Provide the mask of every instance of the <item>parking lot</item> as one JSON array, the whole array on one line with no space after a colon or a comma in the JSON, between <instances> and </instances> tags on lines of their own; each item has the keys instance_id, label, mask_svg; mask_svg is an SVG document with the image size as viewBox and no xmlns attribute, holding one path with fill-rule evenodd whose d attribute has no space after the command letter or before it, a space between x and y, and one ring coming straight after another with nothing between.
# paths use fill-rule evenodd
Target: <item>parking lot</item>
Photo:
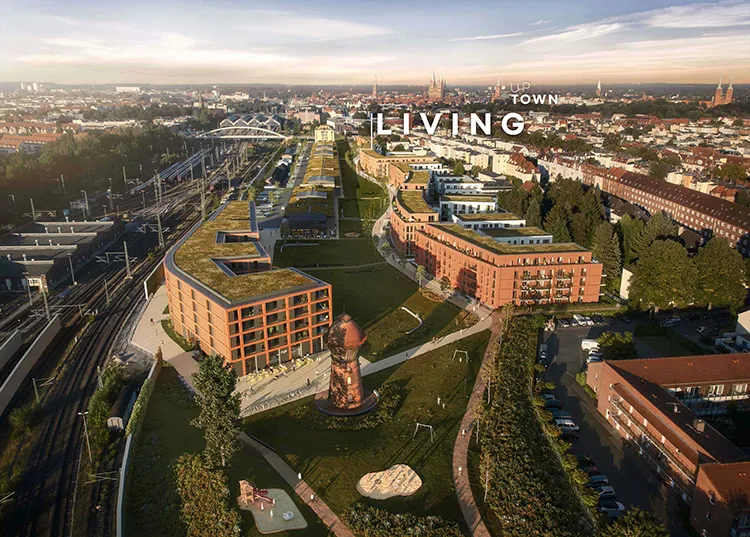
<instances>
[{"instance_id":1,"label":"parking lot","mask_svg":"<svg viewBox=\"0 0 750 537\"><path fill-rule=\"evenodd\" d=\"M690 535L682 526L682 517L687 506L667 485L663 483L630 446L626 445L606 420L596 409L596 403L577 382L575 376L585 368L586 353L581 350L581 339L595 339L605 331L632 331L636 323L627 324L613 318L607 325L559 328L554 332L544 332L544 341L547 345L547 353L552 362L545 377L556 384L554 395L562 403L563 409L571 414L574 421L580 427L578 439L573 440L572 452L577 455L586 455L594 460L601 473L607 476L610 484L617 492L617 500L627 507L635 506L649 511L670 524L670 531L673 536Z\"/></svg>"}]
</instances>

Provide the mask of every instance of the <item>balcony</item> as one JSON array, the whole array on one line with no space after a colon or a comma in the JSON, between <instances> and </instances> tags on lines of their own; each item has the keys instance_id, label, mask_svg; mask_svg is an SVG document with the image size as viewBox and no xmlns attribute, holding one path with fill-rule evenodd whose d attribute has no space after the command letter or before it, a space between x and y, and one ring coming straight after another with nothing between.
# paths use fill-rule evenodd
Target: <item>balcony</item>
<instances>
[{"instance_id":1,"label":"balcony","mask_svg":"<svg viewBox=\"0 0 750 537\"><path fill-rule=\"evenodd\" d=\"M610 402L613 408L623 414L619 415L615 412L610 412L610 416L617 423L627 431L633 432L632 427L633 425L641 436L635 441L639 446L650 454L657 464L661 461L666 461L672 465L677 471L677 475L678 481L689 487L695 486L695 474L675 457L673 453L666 449L659 439L644 426L640 420L631 415L621 402L613 398ZM629 419L631 426L627 426L627 419ZM631 435L635 438L638 435ZM622 416L626 416L624 420Z\"/></svg>"},{"instance_id":2,"label":"balcony","mask_svg":"<svg viewBox=\"0 0 750 537\"><path fill-rule=\"evenodd\" d=\"M319 290L321 291L316 291L314 294L314 300L316 301L326 299L330 296L329 295L328 290Z\"/></svg>"},{"instance_id":3,"label":"balcony","mask_svg":"<svg viewBox=\"0 0 750 537\"><path fill-rule=\"evenodd\" d=\"M299 296L295 296L292 300L292 304L293 306L297 306L308 303L308 296L306 295L297 295Z\"/></svg>"},{"instance_id":4,"label":"balcony","mask_svg":"<svg viewBox=\"0 0 750 537\"><path fill-rule=\"evenodd\" d=\"M328 322L330 318L328 314L321 314L314 317L314 324L317 325Z\"/></svg>"},{"instance_id":5,"label":"balcony","mask_svg":"<svg viewBox=\"0 0 750 537\"><path fill-rule=\"evenodd\" d=\"M270 325L286 321L286 317L285 313L281 312L281 313L272 314L266 316L266 325Z\"/></svg>"},{"instance_id":6,"label":"balcony","mask_svg":"<svg viewBox=\"0 0 750 537\"><path fill-rule=\"evenodd\" d=\"M307 306L303 306L305 307L300 307L296 308L292 311L290 315L292 319L307 315L309 310Z\"/></svg>"},{"instance_id":7,"label":"balcony","mask_svg":"<svg viewBox=\"0 0 750 537\"><path fill-rule=\"evenodd\" d=\"M309 326L309 323L307 319L302 319L304 320L298 320L293 322L292 325L292 330L295 331Z\"/></svg>"},{"instance_id":8,"label":"balcony","mask_svg":"<svg viewBox=\"0 0 750 537\"><path fill-rule=\"evenodd\" d=\"M292 334L291 339L292 343L297 343L301 341L309 339L309 333L308 329L303 331Z\"/></svg>"},{"instance_id":9,"label":"balcony","mask_svg":"<svg viewBox=\"0 0 750 537\"><path fill-rule=\"evenodd\" d=\"M327 302L316 303L312 313L317 313L324 312L329 310L329 306Z\"/></svg>"}]
</instances>

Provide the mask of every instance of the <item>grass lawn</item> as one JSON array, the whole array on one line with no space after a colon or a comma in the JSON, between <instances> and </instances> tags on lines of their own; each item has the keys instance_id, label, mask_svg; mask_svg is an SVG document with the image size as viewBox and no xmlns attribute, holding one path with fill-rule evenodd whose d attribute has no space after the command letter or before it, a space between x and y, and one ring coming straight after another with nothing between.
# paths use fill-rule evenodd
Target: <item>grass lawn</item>
<instances>
[{"instance_id":1,"label":"grass lawn","mask_svg":"<svg viewBox=\"0 0 750 537\"><path fill-rule=\"evenodd\" d=\"M295 470L299 470L303 476L337 514L342 515L347 507L360 500L396 513L408 512L419 516L438 515L464 525L452 481L451 467L453 447L467 401L465 390L471 390L489 335L483 332L455 344L446 346L387 370L364 378L365 386L376 388L385 382L396 383L402 394L401 405L392 419L374 429L355 431L344 431L312 429L288 412L295 406L312 404L310 398L248 418L245 423L247 431L273 446ZM419 475L424 484L414 495L379 501L363 499L356 490L356 483L365 473L384 470L397 463L409 464ZM450 361L456 348L468 351L471 358L469 364ZM424 429L413 439L416 422L431 424L434 428L434 443L430 442L430 434ZM445 410L436 406L438 394L447 402Z\"/></svg>"},{"instance_id":2,"label":"grass lawn","mask_svg":"<svg viewBox=\"0 0 750 537\"><path fill-rule=\"evenodd\" d=\"M664 336L637 336L635 340L637 348L642 349L639 343L644 345L659 357L682 356L694 355L696 353L679 343ZM643 356L639 354L642 357L653 357L651 356Z\"/></svg>"},{"instance_id":3,"label":"grass lawn","mask_svg":"<svg viewBox=\"0 0 750 537\"><path fill-rule=\"evenodd\" d=\"M361 233L363 232L361 220L343 220L339 219L339 231L340 235L350 232L354 232Z\"/></svg>"},{"instance_id":4,"label":"grass lawn","mask_svg":"<svg viewBox=\"0 0 750 537\"><path fill-rule=\"evenodd\" d=\"M345 140L341 140L337 142L340 159L342 179L342 186L345 199L340 201L339 205L343 210L343 216L348 217L372 217L374 209L369 207L377 207L380 202L377 198L384 198L385 192L381 186L359 176L346 160L344 156L349 146Z\"/></svg>"},{"instance_id":5,"label":"grass lawn","mask_svg":"<svg viewBox=\"0 0 750 537\"><path fill-rule=\"evenodd\" d=\"M300 241L289 241L281 250L282 242L277 241L274 256L274 265L280 267L293 267L302 269L306 267L325 266L339 266L358 265L378 262L382 262L383 258L376 252L370 239L362 238L352 239L345 238L338 240ZM296 242L313 244L302 246L291 246ZM317 271L314 276L318 276Z\"/></svg>"},{"instance_id":6,"label":"grass lawn","mask_svg":"<svg viewBox=\"0 0 750 537\"><path fill-rule=\"evenodd\" d=\"M337 315L345 311L350 314L365 331L368 337L360 352L365 357L372 360L388 356L425 342L435 337L455 330L455 320L460 310L450 303L434 302L426 298L419 292L417 284L389 265L384 265L362 269L317 270L311 273L333 286L333 311ZM407 331L417 326L419 322L401 309L401 305L407 307L423 319L423 326L412 334L406 335Z\"/></svg>"},{"instance_id":7,"label":"grass lawn","mask_svg":"<svg viewBox=\"0 0 750 537\"><path fill-rule=\"evenodd\" d=\"M179 521L179 506L169 466L183 453L203 451L205 444L201 431L189 424L198 414L198 408L190 402L178 381L176 371L171 367L165 366L158 378L149 404L145 422L135 444L126 486L125 533L127 537L181 537L185 535L185 529ZM230 496L235 499L239 494L239 480L244 479L263 488L281 488L287 491L299 507L308 523L308 528L303 532L305 536L328 537L327 530L310 508L298 500L292 489L282 479L259 455L244 446L234 457L227 473L229 480ZM240 511L243 521L243 536L260 537L249 511ZM273 534L280 537L300 537L300 531Z\"/></svg>"}]
</instances>

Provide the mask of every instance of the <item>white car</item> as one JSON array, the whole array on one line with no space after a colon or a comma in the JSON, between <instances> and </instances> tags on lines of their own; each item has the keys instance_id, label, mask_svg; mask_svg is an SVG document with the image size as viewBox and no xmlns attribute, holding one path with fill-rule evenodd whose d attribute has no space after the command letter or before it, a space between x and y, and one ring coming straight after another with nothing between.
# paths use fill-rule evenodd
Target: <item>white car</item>
<instances>
[{"instance_id":1,"label":"white car","mask_svg":"<svg viewBox=\"0 0 750 537\"><path fill-rule=\"evenodd\" d=\"M587 326L594 326L595 323L594 322L591 317L585 316L584 315L584 320Z\"/></svg>"},{"instance_id":2,"label":"white car","mask_svg":"<svg viewBox=\"0 0 750 537\"><path fill-rule=\"evenodd\" d=\"M563 432L575 432L579 431L579 427L571 419L559 418L560 419L555 419L553 423Z\"/></svg>"}]
</instances>

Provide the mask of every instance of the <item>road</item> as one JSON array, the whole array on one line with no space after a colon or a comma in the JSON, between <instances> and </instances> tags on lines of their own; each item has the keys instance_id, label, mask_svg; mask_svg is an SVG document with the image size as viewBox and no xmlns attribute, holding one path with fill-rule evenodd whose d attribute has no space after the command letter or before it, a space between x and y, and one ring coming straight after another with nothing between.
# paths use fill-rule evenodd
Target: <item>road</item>
<instances>
[{"instance_id":1,"label":"road","mask_svg":"<svg viewBox=\"0 0 750 537\"><path fill-rule=\"evenodd\" d=\"M682 511L688 507L639 457L619 436L596 409L596 403L576 381L575 374L582 370L585 359L580 346L581 339L594 339L606 330L623 331L632 330L633 324L628 325L615 320L610 326L574 327L558 329L555 333L545 332L544 341L548 347L548 353L554 360L548 371L546 378L556 384L554 394L580 427L579 438L573 442L572 452L577 455L587 455L594 459L600 471L607 476L611 485L615 488L618 498L626 507L635 506L651 512L669 525L670 533L673 537L689 536L682 526Z\"/></svg>"}]
</instances>

